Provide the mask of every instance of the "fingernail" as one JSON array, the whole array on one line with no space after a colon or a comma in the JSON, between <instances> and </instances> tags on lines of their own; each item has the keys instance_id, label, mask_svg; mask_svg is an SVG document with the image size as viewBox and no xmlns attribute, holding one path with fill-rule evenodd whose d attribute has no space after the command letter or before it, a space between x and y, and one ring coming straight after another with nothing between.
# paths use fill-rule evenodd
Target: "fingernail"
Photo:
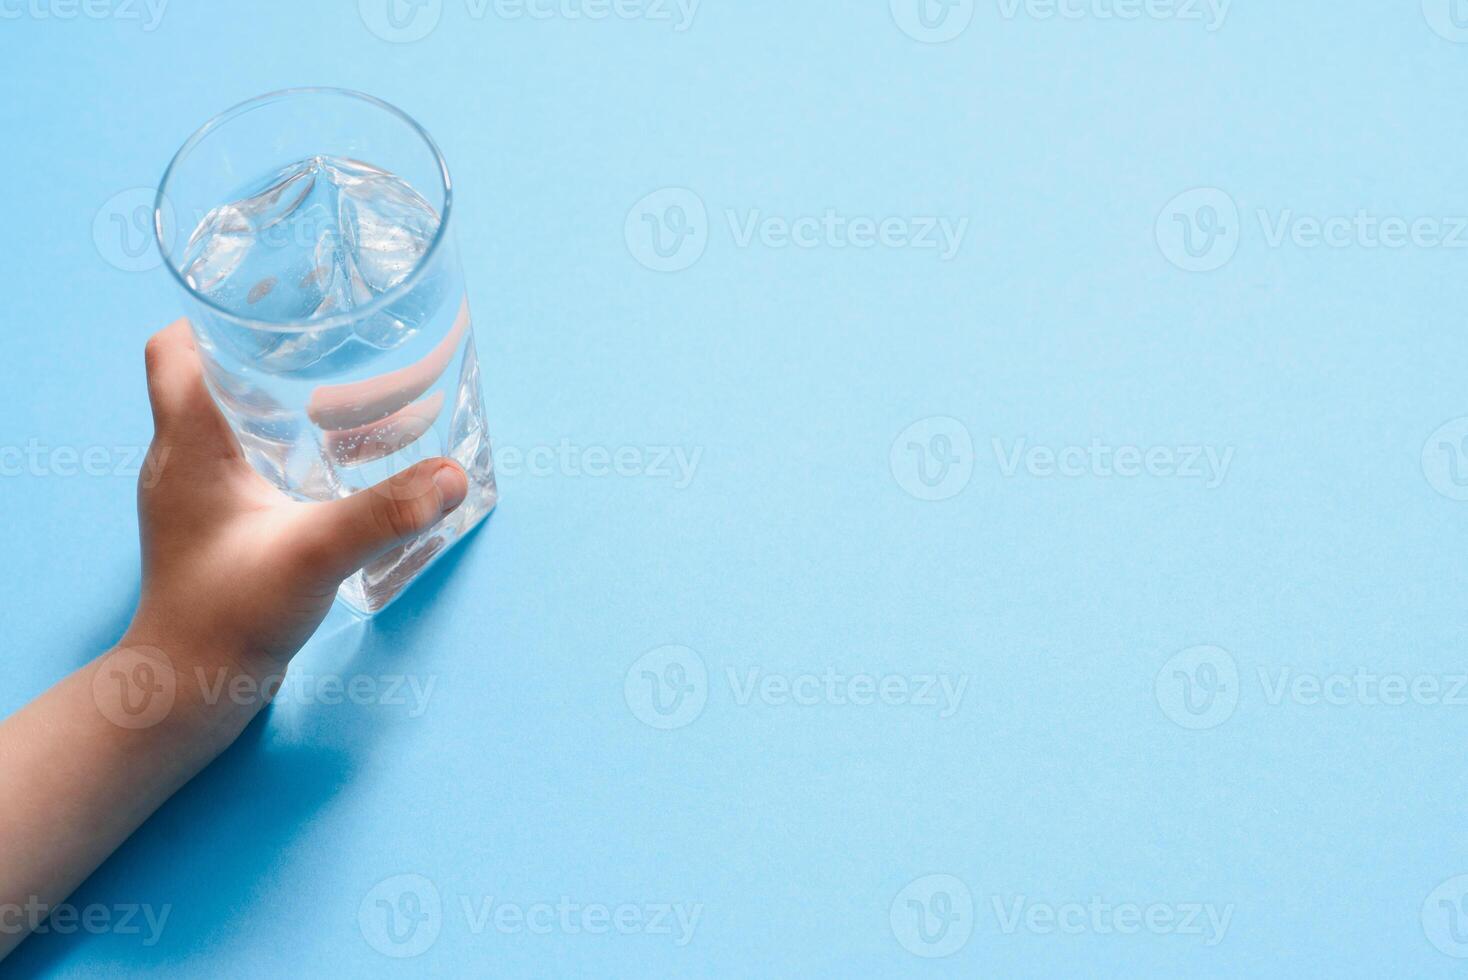
<instances>
[{"instance_id":1,"label":"fingernail","mask_svg":"<svg viewBox=\"0 0 1468 980\"><path fill-rule=\"evenodd\" d=\"M467 478L461 470L453 466L443 466L433 475L433 482L439 493L441 512L446 514L460 505L468 494Z\"/></svg>"}]
</instances>

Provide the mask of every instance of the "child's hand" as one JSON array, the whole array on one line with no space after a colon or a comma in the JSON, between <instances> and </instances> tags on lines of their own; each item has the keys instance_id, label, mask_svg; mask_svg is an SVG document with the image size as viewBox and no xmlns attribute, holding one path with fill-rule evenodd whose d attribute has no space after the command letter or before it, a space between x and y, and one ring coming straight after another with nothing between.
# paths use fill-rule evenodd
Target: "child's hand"
<instances>
[{"instance_id":1,"label":"child's hand","mask_svg":"<svg viewBox=\"0 0 1468 980\"><path fill-rule=\"evenodd\" d=\"M255 473L206 389L189 326L181 319L151 339L147 348L148 384L156 432L138 492L144 581L138 612L119 646L68 676L0 725L0 907L49 909L59 902L169 796L233 741L265 703L264 697L209 698L193 679L209 669L244 675L266 685L251 689L265 692L324 617L342 580L388 548L426 529L463 501L468 487L463 470L449 459L426 460L383 484L339 501L310 504L291 501ZM0 919L0 961L35 924ZM130 709L134 693L162 712Z\"/></svg>"},{"instance_id":2,"label":"child's hand","mask_svg":"<svg viewBox=\"0 0 1468 980\"><path fill-rule=\"evenodd\" d=\"M380 553L430 527L464 501L468 479L458 464L443 458L424 461L382 484L343 500L312 504L291 501L249 466L235 437L207 391L188 322L180 319L150 339L146 349L148 386L156 430L138 493L143 569L142 599L124 644L151 646L216 663L221 657L253 675L279 672L325 617L340 583Z\"/></svg>"}]
</instances>

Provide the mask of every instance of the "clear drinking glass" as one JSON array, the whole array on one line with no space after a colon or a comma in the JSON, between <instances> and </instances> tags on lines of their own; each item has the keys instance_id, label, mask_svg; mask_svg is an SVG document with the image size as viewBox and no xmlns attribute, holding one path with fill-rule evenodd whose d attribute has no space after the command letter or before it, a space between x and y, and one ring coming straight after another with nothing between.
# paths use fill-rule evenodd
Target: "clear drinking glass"
<instances>
[{"instance_id":1,"label":"clear drinking glass","mask_svg":"<svg viewBox=\"0 0 1468 980\"><path fill-rule=\"evenodd\" d=\"M469 475L469 496L459 508L423 535L386 555L344 583L338 598L364 616L380 610L496 505L497 495L466 292L451 227L453 205L450 175L437 145L412 118L380 100L352 91L317 88L274 92L229 109L200 128L180 149L164 175L155 206L156 233L167 267L182 288L209 388L255 469L286 493L300 500L331 500L370 487L422 459L443 455L457 459Z\"/></svg>"}]
</instances>

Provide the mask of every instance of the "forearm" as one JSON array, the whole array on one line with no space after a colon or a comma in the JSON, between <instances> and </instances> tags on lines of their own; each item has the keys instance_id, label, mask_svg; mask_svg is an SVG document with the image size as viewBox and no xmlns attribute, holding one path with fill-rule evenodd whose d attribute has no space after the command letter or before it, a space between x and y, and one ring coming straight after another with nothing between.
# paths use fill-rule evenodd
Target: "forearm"
<instances>
[{"instance_id":1,"label":"forearm","mask_svg":"<svg viewBox=\"0 0 1468 980\"><path fill-rule=\"evenodd\" d=\"M34 923L6 912L14 908L52 907L63 900L120 844L166 800L236 739L263 703L263 679L246 675L227 657L167 656L130 633L123 643L62 681L0 725L0 959L19 943ZM231 696L240 689L252 692L248 697Z\"/></svg>"}]
</instances>

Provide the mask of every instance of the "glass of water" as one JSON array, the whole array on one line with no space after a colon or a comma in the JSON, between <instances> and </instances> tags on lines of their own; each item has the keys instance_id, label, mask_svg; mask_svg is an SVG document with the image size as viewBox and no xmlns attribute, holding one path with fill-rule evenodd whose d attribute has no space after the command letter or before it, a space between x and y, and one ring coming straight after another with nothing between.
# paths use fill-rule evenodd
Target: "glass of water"
<instances>
[{"instance_id":1,"label":"glass of water","mask_svg":"<svg viewBox=\"0 0 1468 980\"><path fill-rule=\"evenodd\" d=\"M422 571L493 509L497 496L467 296L452 233L453 190L445 161L429 135L405 113L371 96L339 89L312 88L274 92L229 109L200 128L180 149L164 175L155 206L155 228L166 266L182 288L209 388L255 469L292 498L315 501L338 499L378 483L423 459L449 455L463 466L469 476L469 498L437 526L382 557L343 584L338 598L365 616L384 608Z\"/></svg>"}]
</instances>

